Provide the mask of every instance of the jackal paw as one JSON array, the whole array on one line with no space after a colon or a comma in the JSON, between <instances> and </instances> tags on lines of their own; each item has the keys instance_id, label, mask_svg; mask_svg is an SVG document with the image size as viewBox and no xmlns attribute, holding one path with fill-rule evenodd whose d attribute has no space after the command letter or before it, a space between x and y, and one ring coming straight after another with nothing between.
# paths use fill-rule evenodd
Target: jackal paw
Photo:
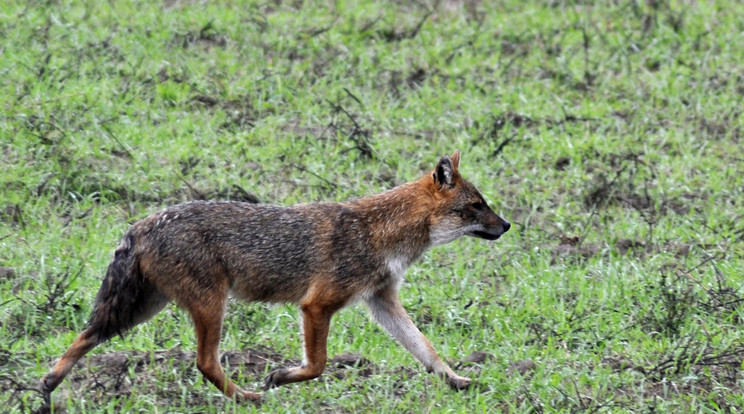
<instances>
[{"instance_id":1,"label":"jackal paw","mask_svg":"<svg viewBox=\"0 0 744 414\"><path fill-rule=\"evenodd\" d=\"M455 390L464 390L469 388L472 384L472 380L466 377L455 375L453 376L446 377L446 381L449 386Z\"/></svg>"},{"instance_id":2,"label":"jackal paw","mask_svg":"<svg viewBox=\"0 0 744 414\"><path fill-rule=\"evenodd\" d=\"M40 382L40 390L44 403L43 407L38 411L39 413L50 412L49 408L51 405L51 392L56 388L56 384L59 382L54 379L55 378L52 374L48 374L42 378Z\"/></svg>"},{"instance_id":3,"label":"jackal paw","mask_svg":"<svg viewBox=\"0 0 744 414\"><path fill-rule=\"evenodd\" d=\"M241 402L248 401L255 404L260 404L262 401L262 394L253 392L245 391L240 390L235 396L237 401Z\"/></svg>"},{"instance_id":4,"label":"jackal paw","mask_svg":"<svg viewBox=\"0 0 744 414\"><path fill-rule=\"evenodd\" d=\"M40 391L45 395L49 395L56 387L59 382L54 374L50 373L42 378L40 382Z\"/></svg>"},{"instance_id":5,"label":"jackal paw","mask_svg":"<svg viewBox=\"0 0 744 414\"><path fill-rule=\"evenodd\" d=\"M265 380L263 390L267 390L278 387L285 383L284 379L285 379L289 370L285 368L281 368L273 371L268 374Z\"/></svg>"}]
</instances>

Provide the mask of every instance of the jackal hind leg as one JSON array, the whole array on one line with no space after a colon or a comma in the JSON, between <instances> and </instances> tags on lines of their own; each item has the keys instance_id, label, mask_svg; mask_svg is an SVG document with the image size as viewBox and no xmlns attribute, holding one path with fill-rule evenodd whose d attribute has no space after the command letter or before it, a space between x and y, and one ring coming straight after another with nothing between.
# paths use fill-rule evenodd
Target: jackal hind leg
<instances>
[{"instance_id":1,"label":"jackal hind leg","mask_svg":"<svg viewBox=\"0 0 744 414\"><path fill-rule=\"evenodd\" d=\"M221 299L206 301L207 305L200 303L192 304L189 309L195 328L197 339L197 367L204 377L228 397L243 400L258 401L262 398L261 394L241 390L227 377L219 362L219 345L223 321L226 297L226 292Z\"/></svg>"},{"instance_id":2,"label":"jackal hind leg","mask_svg":"<svg viewBox=\"0 0 744 414\"><path fill-rule=\"evenodd\" d=\"M68 374L74 365L84 356L99 344L98 337L94 328L91 327L85 330L77 336L73 343L55 365L52 370L43 377L41 381L41 390L48 404L50 399L50 394L61 382Z\"/></svg>"},{"instance_id":3,"label":"jackal hind leg","mask_svg":"<svg viewBox=\"0 0 744 414\"><path fill-rule=\"evenodd\" d=\"M137 294L135 303L126 311L130 314L126 317L115 317L107 318L100 314L112 312L112 306L97 306L92 315L90 326L78 335L72 344L55 365L52 370L41 379L41 390L48 403L50 393L59 385L78 361L94 348L114 335L124 333L136 325L149 319L160 311L169 302L169 298L146 282Z\"/></svg>"},{"instance_id":4,"label":"jackal hind leg","mask_svg":"<svg viewBox=\"0 0 744 414\"><path fill-rule=\"evenodd\" d=\"M301 309L303 318L304 348L305 355L302 365L295 367L277 369L267 376L264 387L265 390L290 383L304 381L316 378L321 375L324 370L327 359L327 339L332 316L343 304L335 301L318 300L318 297L313 300L307 301L301 305ZM328 296L332 298L337 295L329 294Z\"/></svg>"}]
</instances>

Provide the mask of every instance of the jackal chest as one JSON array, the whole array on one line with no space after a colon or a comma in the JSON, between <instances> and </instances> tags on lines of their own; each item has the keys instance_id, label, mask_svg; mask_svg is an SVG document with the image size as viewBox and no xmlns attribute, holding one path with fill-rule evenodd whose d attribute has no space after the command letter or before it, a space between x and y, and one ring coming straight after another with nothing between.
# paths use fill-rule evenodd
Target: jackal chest
<instances>
[{"instance_id":1,"label":"jackal chest","mask_svg":"<svg viewBox=\"0 0 744 414\"><path fill-rule=\"evenodd\" d=\"M373 287L373 292L391 285L397 290L399 289L401 284L404 279L405 274L412 261L411 258L401 255L393 255L386 258L382 277L379 281L378 285Z\"/></svg>"},{"instance_id":2,"label":"jackal chest","mask_svg":"<svg viewBox=\"0 0 744 414\"><path fill-rule=\"evenodd\" d=\"M392 278L397 281L402 280L407 269L410 265L410 259L401 255L395 255L387 258L385 263L387 270Z\"/></svg>"},{"instance_id":3,"label":"jackal chest","mask_svg":"<svg viewBox=\"0 0 744 414\"><path fill-rule=\"evenodd\" d=\"M387 288L392 287L397 291L400 287L407 269L411 265L411 260L403 256L390 256L384 260L378 271L373 272L375 276L367 280L364 288L357 293L352 301L352 303L359 299L366 299L378 292Z\"/></svg>"}]
</instances>

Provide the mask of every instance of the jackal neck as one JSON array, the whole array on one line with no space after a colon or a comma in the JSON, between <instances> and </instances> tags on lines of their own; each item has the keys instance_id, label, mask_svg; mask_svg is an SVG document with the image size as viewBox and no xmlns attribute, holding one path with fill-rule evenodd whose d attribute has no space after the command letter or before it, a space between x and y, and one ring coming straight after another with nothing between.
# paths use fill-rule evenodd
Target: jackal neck
<instances>
[{"instance_id":1,"label":"jackal neck","mask_svg":"<svg viewBox=\"0 0 744 414\"><path fill-rule=\"evenodd\" d=\"M369 227L371 241L379 251L387 256L403 257L409 260L409 264L421 255L430 245L429 229L430 225L430 217L434 208L434 201L428 191L417 182L411 182L379 194L370 196L351 202L350 206L360 212Z\"/></svg>"}]
</instances>

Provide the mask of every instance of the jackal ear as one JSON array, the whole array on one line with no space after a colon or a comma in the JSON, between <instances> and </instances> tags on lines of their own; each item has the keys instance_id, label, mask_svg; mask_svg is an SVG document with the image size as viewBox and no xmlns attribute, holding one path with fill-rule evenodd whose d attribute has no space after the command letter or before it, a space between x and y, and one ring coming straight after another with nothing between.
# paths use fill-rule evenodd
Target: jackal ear
<instances>
[{"instance_id":1,"label":"jackal ear","mask_svg":"<svg viewBox=\"0 0 744 414\"><path fill-rule=\"evenodd\" d=\"M453 166L453 172L456 174L458 172L460 157L460 151L456 149L451 158L451 159Z\"/></svg>"},{"instance_id":2,"label":"jackal ear","mask_svg":"<svg viewBox=\"0 0 744 414\"><path fill-rule=\"evenodd\" d=\"M449 156L445 155L446 156L441 157L434 170L432 176L434 183L440 188L446 185L448 186L452 185L453 180L453 176L455 172L455 168L452 161Z\"/></svg>"}]
</instances>

